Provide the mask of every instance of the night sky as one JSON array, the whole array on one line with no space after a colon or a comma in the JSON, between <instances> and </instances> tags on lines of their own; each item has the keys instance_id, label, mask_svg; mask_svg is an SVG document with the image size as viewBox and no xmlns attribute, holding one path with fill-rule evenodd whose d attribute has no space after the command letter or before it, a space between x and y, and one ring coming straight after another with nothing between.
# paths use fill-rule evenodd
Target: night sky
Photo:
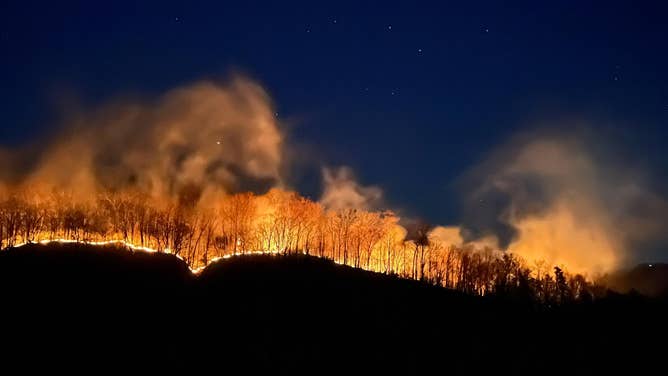
<instances>
[{"instance_id":1,"label":"night sky","mask_svg":"<svg viewBox=\"0 0 668 376\"><path fill-rule=\"evenodd\" d=\"M619 152L648 167L658 188L665 187L668 164L665 149L668 116L668 2L603 1L508 2L370 3L333 4L243 1L200 3L164 1L138 5L119 2L39 3L11 1L0 6L0 146L26 143L55 126L63 96L74 95L90 106L121 95L153 96L177 86L203 79L220 79L238 71L260 81L274 99L280 119L287 124L290 141L318 164L351 166L363 183L383 186L387 203L442 224L455 221L458 215L458 202L451 193L458 178L496 146L518 132L546 123L584 122L620 141ZM316 171L295 173L292 182L300 191L317 195Z\"/></svg>"}]
</instances>

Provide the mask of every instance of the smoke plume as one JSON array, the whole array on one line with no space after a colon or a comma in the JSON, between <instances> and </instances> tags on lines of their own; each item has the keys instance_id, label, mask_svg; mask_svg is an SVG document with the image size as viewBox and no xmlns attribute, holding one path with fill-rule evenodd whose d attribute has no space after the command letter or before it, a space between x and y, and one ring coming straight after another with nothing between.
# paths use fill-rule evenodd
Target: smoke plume
<instances>
[{"instance_id":1,"label":"smoke plume","mask_svg":"<svg viewBox=\"0 0 668 376\"><path fill-rule=\"evenodd\" d=\"M378 209L382 196L382 191L379 187L373 186L362 186L357 182L351 168L343 166L336 169L327 168L323 168L323 176L324 188L320 203L326 208L332 210L354 209L367 210Z\"/></svg>"},{"instance_id":2,"label":"smoke plume","mask_svg":"<svg viewBox=\"0 0 668 376\"><path fill-rule=\"evenodd\" d=\"M530 261L543 260L553 265L565 264L573 272L602 272L611 270L622 263L644 258L641 242L656 241L665 236L665 222L668 205L665 199L655 194L640 178L640 174L625 162L607 154L583 133L564 134L551 132L525 135L516 138L497 150L466 177L463 185L467 192L461 233L465 242L493 236L501 248L509 250Z\"/></svg>"},{"instance_id":3,"label":"smoke plume","mask_svg":"<svg viewBox=\"0 0 668 376\"><path fill-rule=\"evenodd\" d=\"M15 161L0 168L0 177L22 181L29 184L44 183L76 192L89 192L101 189L117 190L135 187L158 197L188 195L197 199L200 195L215 192L264 191L281 183L281 169L283 162L283 137L279 128L267 93L257 83L237 76L225 85L203 82L172 90L153 102L140 102L128 101L104 105L94 110L78 114L67 125L59 138L40 148L44 151L31 168L26 169L27 161Z\"/></svg>"}]
</instances>

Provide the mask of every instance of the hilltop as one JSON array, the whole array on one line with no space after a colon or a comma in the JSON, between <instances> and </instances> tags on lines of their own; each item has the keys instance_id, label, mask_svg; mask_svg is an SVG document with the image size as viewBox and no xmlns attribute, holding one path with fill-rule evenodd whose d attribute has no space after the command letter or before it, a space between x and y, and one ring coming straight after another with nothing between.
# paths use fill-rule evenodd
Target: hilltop
<instances>
[{"instance_id":1,"label":"hilltop","mask_svg":"<svg viewBox=\"0 0 668 376\"><path fill-rule=\"evenodd\" d=\"M193 275L182 261L168 254L133 252L118 248L52 244L47 246L31 245L0 253L0 288L3 310L0 316L6 329L4 344L13 351L12 361L37 354L57 360L70 359L78 365L139 363L151 367L195 369L212 362L278 369L331 365L346 366L361 362L377 370L403 366L415 370L425 368L455 372L491 370L532 372L538 369L562 370L610 368L652 359L661 349L649 340L665 337L665 301L634 295L613 294L590 303L547 308L513 297L477 297L422 283L338 265L330 261L302 255L261 255L236 257L209 265L199 276ZM22 362L23 366L44 366Z\"/></svg>"}]
</instances>

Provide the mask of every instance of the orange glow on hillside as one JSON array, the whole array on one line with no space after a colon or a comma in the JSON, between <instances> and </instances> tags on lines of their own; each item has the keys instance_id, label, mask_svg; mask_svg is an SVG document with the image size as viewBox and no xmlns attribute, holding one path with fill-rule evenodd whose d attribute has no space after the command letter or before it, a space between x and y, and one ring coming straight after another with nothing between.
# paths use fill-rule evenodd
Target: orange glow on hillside
<instances>
[{"instance_id":1,"label":"orange glow on hillside","mask_svg":"<svg viewBox=\"0 0 668 376\"><path fill-rule=\"evenodd\" d=\"M1 248L18 247L27 243L78 242L93 245L119 244L133 251L169 253L184 261L193 273L198 273L211 263L237 256L253 254L281 254L300 253L333 260L337 263L375 272L391 274L482 294L493 291L496 277L508 254L488 247L493 242L464 244L456 227L438 227L414 239L407 239L408 233L393 213L355 209L328 209L293 192L275 188L263 195L244 193L220 196L194 205L176 200L158 200L134 191L97 194L93 200L56 191L15 189L0 199ZM576 233L566 215L560 221L548 220L523 223L520 227L525 233L521 241L513 244L513 252L522 258L512 262L518 273L541 259L570 266L565 258L548 258L554 254L547 252L530 252L535 249L550 251L586 241L584 233ZM563 242L564 235L575 233L573 243ZM573 263L575 272L586 271L576 268L582 264ZM555 225L567 232L551 230Z\"/></svg>"}]
</instances>

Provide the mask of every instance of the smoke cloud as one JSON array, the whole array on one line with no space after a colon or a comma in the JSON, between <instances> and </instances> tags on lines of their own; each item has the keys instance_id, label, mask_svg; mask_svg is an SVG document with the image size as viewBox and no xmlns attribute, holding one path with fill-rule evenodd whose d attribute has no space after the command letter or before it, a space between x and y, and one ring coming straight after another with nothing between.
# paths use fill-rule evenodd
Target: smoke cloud
<instances>
[{"instance_id":1,"label":"smoke cloud","mask_svg":"<svg viewBox=\"0 0 668 376\"><path fill-rule=\"evenodd\" d=\"M332 210L354 209L367 210L378 209L382 196L382 191L379 187L373 186L363 186L358 183L351 169L345 166L334 169L325 167L322 171L323 176L324 188L320 203L326 208Z\"/></svg>"},{"instance_id":2,"label":"smoke cloud","mask_svg":"<svg viewBox=\"0 0 668 376\"><path fill-rule=\"evenodd\" d=\"M544 260L550 264L564 264L573 272L607 272L624 263L644 258L642 243L660 241L666 234L667 200L652 192L639 176L639 172L624 162L607 154L583 133L564 134L543 132L524 135L514 139L494 152L464 179L463 186L466 191L461 234L465 242L492 237L496 239L500 248L509 250L530 261Z\"/></svg>"},{"instance_id":3,"label":"smoke cloud","mask_svg":"<svg viewBox=\"0 0 668 376\"><path fill-rule=\"evenodd\" d=\"M76 192L91 192L97 189L116 190L136 187L158 197L181 195L185 192L196 197L213 192L264 191L282 183L281 172L283 162L283 137L277 123L269 96L257 83L241 77L237 77L224 84L202 82L172 90L153 102L128 101L104 105L92 111L77 114L58 139L42 147L42 155L35 161L15 161L0 168L0 178L10 178L30 184L45 183Z\"/></svg>"},{"instance_id":4,"label":"smoke cloud","mask_svg":"<svg viewBox=\"0 0 668 376\"><path fill-rule=\"evenodd\" d=\"M463 246L463 240L461 236L461 229L457 226L437 226L430 231L429 236L430 240L446 245L459 246Z\"/></svg>"}]
</instances>

